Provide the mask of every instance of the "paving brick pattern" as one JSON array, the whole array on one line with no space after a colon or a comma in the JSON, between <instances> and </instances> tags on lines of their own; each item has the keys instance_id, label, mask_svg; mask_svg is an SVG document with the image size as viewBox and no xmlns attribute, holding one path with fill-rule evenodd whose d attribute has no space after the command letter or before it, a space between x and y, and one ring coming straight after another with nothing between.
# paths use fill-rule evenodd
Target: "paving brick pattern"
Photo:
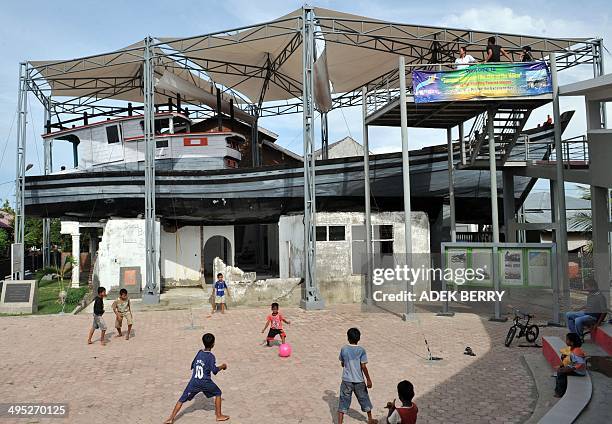
<instances>
[{"instance_id":1,"label":"paving brick pattern","mask_svg":"<svg viewBox=\"0 0 612 424\"><path fill-rule=\"evenodd\" d=\"M194 310L196 330L190 329L190 314L185 310L136 313L134 337L129 341L114 337L115 330L109 327L107 346L85 344L91 319L89 315L63 316L0 317L0 397L3 402L69 402L71 412L68 420L47 420L56 423L161 423L170 411L190 377L189 363L201 345L203 331L213 332L218 339L214 351L219 363L226 362L229 370L217 374L216 381L223 391L223 409L233 423L335 423L341 372L337 358L348 328L356 325L362 332L361 345L366 348L370 362L369 367L374 386L370 393L377 418L385 415L384 404L396 397L395 386L400 379L410 379L415 387L420 423L518 423L526 420L534 409L536 397L535 385L521 359L521 354L535 349L502 346L509 323L492 323L477 315L459 314L452 318L437 317L432 314L420 314L417 320L405 322L390 314L361 312L357 306L340 306L325 311L307 312L297 309L283 309L291 323L286 330L294 352L290 358L279 358L275 347L268 348L262 345L264 338L261 332L268 309L233 309L226 314L209 317L205 309ZM213 402L199 394L194 401L186 404L177 421L184 424L214 421ZM346 422L364 422L365 418L354 399ZM426 363L425 335L434 355L444 357L440 362ZM461 354L468 344L478 356L472 357ZM543 334L561 334L563 329L544 329ZM112 328L112 314L106 313L106 322Z\"/></svg>"}]
</instances>

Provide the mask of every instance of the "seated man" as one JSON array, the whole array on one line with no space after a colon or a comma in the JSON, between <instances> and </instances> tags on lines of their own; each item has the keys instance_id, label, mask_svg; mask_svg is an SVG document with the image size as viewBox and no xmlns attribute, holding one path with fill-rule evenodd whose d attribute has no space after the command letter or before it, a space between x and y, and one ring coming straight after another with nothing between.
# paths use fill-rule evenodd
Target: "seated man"
<instances>
[{"instance_id":1,"label":"seated man","mask_svg":"<svg viewBox=\"0 0 612 424\"><path fill-rule=\"evenodd\" d=\"M566 313L566 320L569 331L576 333L582 338L583 336L583 328L591 326L598 322L601 316L607 312L607 300L598 287L594 280L587 280L585 283L586 288L589 292L587 299L586 306L578 311L571 311Z\"/></svg>"}]
</instances>

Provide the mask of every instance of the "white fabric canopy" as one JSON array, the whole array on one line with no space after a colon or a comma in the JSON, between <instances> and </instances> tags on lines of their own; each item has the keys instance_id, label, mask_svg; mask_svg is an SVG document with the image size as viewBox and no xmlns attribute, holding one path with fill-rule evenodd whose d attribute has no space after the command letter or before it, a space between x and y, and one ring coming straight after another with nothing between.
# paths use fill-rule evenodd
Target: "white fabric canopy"
<instances>
[{"instance_id":1,"label":"white fabric canopy","mask_svg":"<svg viewBox=\"0 0 612 424\"><path fill-rule=\"evenodd\" d=\"M29 63L38 73L33 75L34 80L41 77L50 85L52 97L93 97L99 99L111 99L142 103L143 97L141 77L144 57L144 42L141 41L111 53L66 61L51 60L43 61L30 61ZM210 82L199 77L179 65L173 60L163 55L161 49L155 47L155 54L157 58L155 72L158 77L169 73L177 77L200 90L205 91L216 97L214 85ZM160 87L155 92L161 96L174 96L179 92L167 87ZM197 102L198 98L191 96L186 92L181 94L183 99L188 102ZM224 100L229 101L227 94Z\"/></svg>"},{"instance_id":2,"label":"white fabric canopy","mask_svg":"<svg viewBox=\"0 0 612 424\"><path fill-rule=\"evenodd\" d=\"M407 63L428 63L437 45L444 56L436 58L437 62L449 62L454 60L452 52L460 45L466 45L475 52L484 50L487 38L492 35L497 36L497 43L510 51L517 52L522 46L530 45L537 57L564 50L576 44L590 41L584 38L559 39L507 34L496 34L487 32L392 23L322 8L315 8L317 38L325 38L326 55L315 67L315 83L320 93L327 79L331 80L334 93L351 92L397 68L399 55L405 56ZM199 65L213 82L234 90L248 97L251 103L257 103L263 94L263 101L290 100L301 96L303 71L301 33L303 9L298 9L276 20L237 30L186 38L159 38L160 43L154 52L158 57L155 70L158 77L168 71L214 95L214 84L181 67L177 62L181 57ZM35 61L29 62L51 86L53 96L88 96L142 102L140 76L145 44L141 41L118 51L90 57L65 61ZM163 44L179 52L170 56L160 49ZM274 70L265 91L264 83L269 67Z\"/></svg>"}]
</instances>

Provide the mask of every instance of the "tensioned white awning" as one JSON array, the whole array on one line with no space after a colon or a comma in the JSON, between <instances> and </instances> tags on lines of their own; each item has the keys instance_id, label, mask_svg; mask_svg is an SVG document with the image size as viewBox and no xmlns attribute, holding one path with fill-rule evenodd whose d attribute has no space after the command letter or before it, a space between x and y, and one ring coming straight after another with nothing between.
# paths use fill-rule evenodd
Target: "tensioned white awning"
<instances>
[{"instance_id":1,"label":"tensioned white awning","mask_svg":"<svg viewBox=\"0 0 612 424\"><path fill-rule=\"evenodd\" d=\"M395 23L314 7L316 19L315 37L325 40L328 76L332 83L334 93L351 92L397 68L398 56L404 55L407 63L453 62L458 45L465 45L473 51L483 51L488 37L493 35L505 49L516 54L522 46L530 46L536 57L544 57L553 52L569 51L575 45L593 43L594 39L580 38L550 38ZM243 94L254 104L263 96L263 101L289 100L302 96L302 9L298 9L278 19L236 30L185 38L160 38L155 48L157 58L156 73L159 77L167 70L205 90L214 93L213 83L180 66L180 62L185 60L197 64L213 82ZM29 63L38 71L38 76L49 83L53 96L86 96L142 102L140 75L144 49L143 41L115 52L67 61L33 61ZM315 71L315 78L324 73ZM167 46L176 52L168 52Z\"/></svg>"},{"instance_id":2,"label":"tensioned white awning","mask_svg":"<svg viewBox=\"0 0 612 424\"><path fill-rule=\"evenodd\" d=\"M64 61L58 60L34 61L28 62L35 71L31 78L38 83L41 78L49 85L52 97L90 97L98 99L114 99L142 103L143 97L141 76L144 57L144 42L141 41L111 53ZM160 48L155 48L156 62L155 73L158 78L169 73L216 97L214 86L211 82L203 79L181 66L172 59L165 56ZM155 89L158 95L173 97L178 92L165 87L160 87ZM186 102L199 102L199 98L187 95L190 93L180 93ZM225 95L224 100L229 101L229 96Z\"/></svg>"}]
</instances>

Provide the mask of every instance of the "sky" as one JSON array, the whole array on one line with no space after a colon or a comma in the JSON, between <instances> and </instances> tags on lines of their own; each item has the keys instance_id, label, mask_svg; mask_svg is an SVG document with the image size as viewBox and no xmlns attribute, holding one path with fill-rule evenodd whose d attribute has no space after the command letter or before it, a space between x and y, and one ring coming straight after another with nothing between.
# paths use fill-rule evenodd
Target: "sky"
<instances>
[{"instance_id":1,"label":"sky","mask_svg":"<svg viewBox=\"0 0 612 424\"><path fill-rule=\"evenodd\" d=\"M143 39L147 35L184 37L224 30L271 20L301 7L305 3L296 1L263 1L243 0L170 2L166 1L41 1L32 0L17 2L4 2L0 11L0 45L4 56L0 64L0 199L14 200L17 84L19 62L27 60L60 60L112 51ZM363 0L341 1L312 1L307 4L394 22L464 28L554 37L602 37L605 45L612 45L612 4L608 1L563 1L515 0L511 2L481 1L461 1L440 0L436 2L410 2L403 0L367 1ZM36 99L30 94L30 112L28 118L26 163L34 165L27 175L42 174L42 150L43 112ZM259 124L279 134L279 145L302 154L301 114L262 119ZM361 142L362 136L361 107L333 111L329 115L330 143L349 135ZM371 127L369 134L370 147L374 154L401 150L399 128ZM561 111L572 109L578 111L564 137L584 134L586 128L582 98L561 98ZM409 129L410 149L445 143L445 130ZM592 69L589 64L560 73L560 84L592 77ZM535 111L526 127L532 127L552 113L552 105L547 105ZM612 64L612 55L607 51L603 62ZM548 184L537 184L536 190L547 190ZM54 152L55 156L64 155L68 163L68 152Z\"/></svg>"}]
</instances>

